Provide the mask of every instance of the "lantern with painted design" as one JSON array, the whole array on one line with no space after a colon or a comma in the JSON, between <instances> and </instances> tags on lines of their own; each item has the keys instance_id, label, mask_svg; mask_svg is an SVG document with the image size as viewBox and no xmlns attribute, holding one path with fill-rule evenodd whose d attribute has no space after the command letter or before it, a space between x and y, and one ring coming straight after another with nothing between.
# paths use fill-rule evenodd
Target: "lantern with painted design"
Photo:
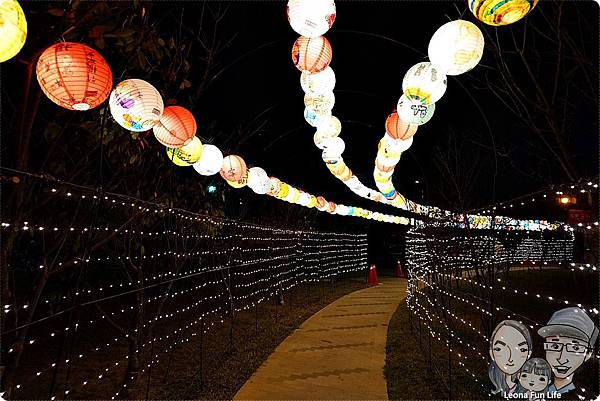
<instances>
[{"instance_id":1,"label":"lantern with painted design","mask_svg":"<svg viewBox=\"0 0 600 401\"><path fill-rule=\"evenodd\" d=\"M331 67L326 67L323 71L316 73L302 72L300 81L302 89L306 94L313 95L319 95L333 91L336 82L335 73Z\"/></svg>"},{"instance_id":2,"label":"lantern with painted design","mask_svg":"<svg viewBox=\"0 0 600 401\"><path fill-rule=\"evenodd\" d=\"M447 75L458 75L467 72L476 66L479 62L483 54L484 44L484 38L482 33L476 25L468 21L458 19L447 23L443 25L435 32L430 41L428 49L428 53L431 64L439 71Z\"/></svg>"},{"instance_id":3,"label":"lantern with painted design","mask_svg":"<svg viewBox=\"0 0 600 401\"><path fill-rule=\"evenodd\" d=\"M220 170L220 174L222 178L228 181L237 181L242 179L246 175L247 171L247 167L245 162L240 156L236 155L229 155L224 157L222 165Z\"/></svg>"},{"instance_id":4,"label":"lantern with painted design","mask_svg":"<svg viewBox=\"0 0 600 401\"><path fill-rule=\"evenodd\" d=\"M400 119L404 122L409 124L420 125L427 123L433 116L435 109L435 104L425 105L421 104L421 102L409 99L404 95L402 95L397 104L397 112Z\"/></svg>"},{"instance_id":5,"label":"lantern with painted design","mask_svg":"<svg viewBox=\"0 0 600 401\"><path fill-rule=\"evenodd\" d=\"M470 9L477 19L489 25L495 26L499 26L511 24L520 20L530 13L537 4L539 0L467 0Z\"/></svg>"},{"instance_id":6,"label":"lantern with painted design","mask_svg":"<svg viewBox=\"0 0 600 401\"><path fill-rule=\"evenodd\" d=\"M115 87L111 93L109 101L110 110L113 117L121 126L131 131L140 132L148 130L154 126L160 119L162 115L164 107L163 100L157 89L147 82L139 79L129 79L121 82Z\"/></svg>"},{"instance_id":7,"label":"lantern with painted design","mask_svg":"<svg viewBox=\"0 0 600 401\"><path fill-rule=\"evenodd\" d=\"M325 34L331 27L335 21L336 13L336 8L333 0L289 0L287 6L287 12L288 20L293 30L299 34L306 37L316 37Z\"/></svg>"},{"instance_id":8,"label":"lantern with painted design","mask_svg":"<svg viewBox=\"0 0 600 401\"><path fill-rule=\"evenodd\" d=\"M195 137L188 144L183 146L179 148L173 148L167 147L166 150L170 160L175 164L179 166L190 166L194 164L199 161L202 155L203 151L203 146L199 138Z\"/></svg>"},{"instance_id":9,"label":"lantern with painted design","mask_svg":"<svg viewBox=\"0 0 600 401\"><path fill-rule=\"evenodd\" d=\"M421 62L411 67L407 72L404 77L402 85L404 95L410 99L418 101L425 105L428 105L436 102L442 97L446 90L447 86L447 80L446 75L438 71L428 62Z\"/></svg>"},{"instance_id":10,"label":"lantern with painted design","mask_svg":"<svg viewBox=\"0 0 600 401\"><path fill-rule=\"evenodd\" d=\"M95 50L80 43L62 42L49 47L40 55L36 67L36 75L40 86L45 95L53 102L66 109L83 111L95 108L106 100L112 90L112 73L107 61ZM162 112L162 107L159 107L159 117Z\"/></svg>"},{"instance_id":11,"label":"lantern with painted design","mask_svg":"<svg viewBox=\"0 0 600 401\"><path fill-rule=\"evenodd\" d=\"M313 38L309 38L302 36L295 41L292 50L292 59L296 68L303 72L314 73L318 73L328 67L332 59L332 48L329 42L325 37L321 36Z\"/></svg>"}]
</instances>

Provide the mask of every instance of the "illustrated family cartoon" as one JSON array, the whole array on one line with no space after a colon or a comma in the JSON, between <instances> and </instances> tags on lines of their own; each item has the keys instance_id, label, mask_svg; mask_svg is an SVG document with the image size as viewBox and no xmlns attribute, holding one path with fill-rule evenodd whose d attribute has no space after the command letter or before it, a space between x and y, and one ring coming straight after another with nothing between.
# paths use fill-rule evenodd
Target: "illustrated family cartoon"
<instances>
[{"instance_id":1,"label":"illustrated family cartoon","mask_svg":"<svg viewBox=\"0 0 600 401\"><path fill-rule=\"evenodd\" d=\"M489 366L489 377L494 387L493 392L507 399L572 398L577 388L573 381L574 374L592 355L598 335L598 329L584 310L576 307L569 307L555 312L544 327L540 328L537 332L542 339L545 358L531 358L533 346L532 338L527 327L516 320L504 320L497 325L490 338L489 353L492 361Z\"/></svg>"}]
</instances>

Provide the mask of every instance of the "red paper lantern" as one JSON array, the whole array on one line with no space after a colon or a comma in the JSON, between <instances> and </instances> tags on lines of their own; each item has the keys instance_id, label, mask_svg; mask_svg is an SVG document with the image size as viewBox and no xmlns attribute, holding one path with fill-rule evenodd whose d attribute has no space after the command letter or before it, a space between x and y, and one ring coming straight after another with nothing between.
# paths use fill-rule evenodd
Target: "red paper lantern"
<instances>
[{"instance_id":1,"label":"red paper lantern","mask_svg":"<svg viewBox=\"0 0 600 401\"><path fill-rule=\"evenodd\" d=\"M157 124L154 125L153 130L156 139L163 145L173 148L179 148L189 143L195 137L197 126L194 116L186 109L179 106L169 106L164 109L162 116Z\"/></svg>"},{"instance_id":2,"label":"red paper lantern","mask_svg":"<svg viewBox=\"0 0 600 401\"><path fill-rule=\"evenodd\" d=\"M328 67L332 58L332 48L329 42L325 37L321 36L314 38L308 38L301 36L295 41L292 50L292 58L295 66L301 71L306 71L312 73L320 72Z\"/></svg>"},{"instance_id":3,"label":"red paper lantern","mask_svg":"<svg viewBox=\"0 0 600 401\"><path fill-rule=\"evenodd\" d=\"M50 100L62 107L72 110L88 110L96 107L106 100L112 90L112 72L107 62L96 50L79 43L64 42L51 46L44 51L37 62L36 73L38 81L43 92Z\"/></svg>"},{"instance_id":4,"label":"red paper lantern","mask_svg":"<svg viewBox=\"0 0 600 401\"><path fill-rule=\"evenodd\" d=\"M220 174L225 180L230 181L239 181L246 175L247 171L247 167L245 162L240 156L234 155L229 155L224 158Z\"/></svg>"},{"instance_id":5,"label":"red paper lantern","mask_svg":"<svg viewBox=\"0 0 600 401\"><path fill-rule=\"evenodd\" d=\"M395 139L405 140L413 136L416 132L418 125L414 124L407 123L400 119L396 111L395 111L387 117L385 126L387 134Z\"/></svg>"}]
</instances>

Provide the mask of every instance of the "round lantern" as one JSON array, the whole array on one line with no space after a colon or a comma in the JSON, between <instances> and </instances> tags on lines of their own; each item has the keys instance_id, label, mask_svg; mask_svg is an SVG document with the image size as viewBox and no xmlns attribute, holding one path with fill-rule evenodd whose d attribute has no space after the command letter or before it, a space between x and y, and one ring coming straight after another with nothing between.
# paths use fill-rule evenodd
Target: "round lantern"
<instances>
[{"instance_id":1,"label":"round lantern","mask_svg":"<svg viewBox=\"0 0 600 401\"><path fill-rule=\"evenodd\" d=\"M265 170L259 167L253 167L248 170L248 187L252 189L255 193L260 194L266 194L271 188L271 182Z\"/></svg>"},{"instance_id":2,"label":"round lantern","mask_svg":"<svg viewBox=\"0 0 600 401\"><path fill-rule=\"evenodd\" d=\"M112 88L112 72L106 61L96 50L79 43L63 42L49 47L40 56L36 66L36 75L41 88L44 93L50 100L58 105L67 109L84 111L96 107L106 100Z\"/></svg>"},{"instance_id":3,"label":"round lantern","mask_svg":"<svg viewBox=\"0 0 600 401\"><path fill-rule=\"evenodd\" d=\"M192 141L185 145L180 148L173 148L167 147L166 150L169 157L173 162L175 164L179 166L188 166L192 165L197 162L201 158L203 151L203 146L199 138L194 137Z\"/></svg>"},{"instance_id":4,"label":"round lantern","mask_svg":"<svg viewBox=\"0 0 600 401\"><path fill-rule=\"evenodd\" d=\"M284 199L289 193L291 187L287 184L282 182L280 188L280 189L277 194L276 197L280 199Z\"/></svg>"},{"instance_id":5,"label":"round lantern","mask_svg":"<svg viewBox=\"0 0 600 401\"><path fill-rule=\"evenodd\" d=\"M333 91L336 82L335 73L331 67L326 67L322 72L314 73L302 72L300 80L301 86L305 93L311 95L318 95Z\"/></svg>"},{"instance_id":6,"label":"round lantern","mask_svg":"<svg viewBox=\"0 0 600 401\"><path fill-rule=\"evenodd\" d=\"M246 175L247 171L247 167L245 162L240 156L234 155L229 155L224 157L221 169L220 170L220 174L225 180L230 181L237 181L242 179Z\"/></svg>"},{"instance_id":7,"label":"round lantern","mask_svg":"<svg viewBox=\"0 0 600 401\"><path fill-rule=\"evenodd\" d=\"M312 95L306 94L304 97L304 103L306 107L311 109L318 113L326 113L327 111L331 111L334 106L335 101L335 97L333 92L325 92L324 94Z\"/></svg>"},{"instance_id":8,"label":"round lantern","mask_svg":"<svg viewBox=\"0 0 600 401\"><path fill-rule=\"evenodd\" d=\"M203 146L201 158L195 163L193 165L194 168L199 174L207 176L214 175L220 171L223 163L223 156L219 148L211 144L207 144Z\"/></svg>"},{"instance_id":9,"label":"round lantern","mask_svg":"<svg viewBox=\"0 0 600 401\"><path fill-rule=\"evenodd\" d=\"M411 67L404 76L402 86L404 94L410 99L419 101L425 105L437 102L445 93L447 86L447 79L445 74L439 72L428 62L421 62Z\"/></svg>"},{"instance_id":10,"label":"round lantern","mask_svg":"<svg viewBox=\"0 0 600 401\"><path fill-rule=\"evenodd\" d=\"M287 6L287 14L290 25L294 31L303 36L311 38L322 35L330 29L334 22L336 15L336 8L333 0L321 0L317 1L311 0L289 0Z\"/></svg>"},{"instance_id":11,"label":"round lantern","mask_svg":"<svg viewBox=\"0 0 600 401\"><path fill-rule=\"evenodd\" d=\"M113 90L110 96L109 102L111 114L117 122L123 127L129 130L139 132L148 130L154 126L159 120L162 115L164 107L163 100L157 89L147 82L139 79L129 79L119 83Z\"/></svg>"},{"instance_id":12,"label":"round lantern","mask_svg":"<svg viewBox=\"0 0 600 401\"><path fill-rule=\"evenodd\" d=\"M508 25L518 21L527 15L537 4L539 0L468 0L468 4L471 11L479 20L489 25L496 26Z\"/></svg>"},{"instance_id":13,"label":"round lantern","mask_svg":"<svg viewBox=\"0 0 600 401\"><path fill-rule=\"evenodd\" d=\"M435 104L425 105L421 104L421 102L409 99L404 95L402 95L397 104L397 112L400 119L406 123L410 124L421 125L427 123L433 116L435 109Z\"/></svg>"},{"instance_id":14,"label":"round lantern","mask_svg":"<svg viewBox=\"0 0 600 401\"><path fill-rule=\"evenodd\" d=\"M267 194L272 196L276 196L280 189L282 184L280 180L274 177L270 177L270 182L271 186L270 189L267 193Z\"/></svg>"},{"instance_id":15,"label":"round lantern","mask_svg":"<svg viewBox=\"0 0 600 401\"><path fill-rule=\"evenodd\" d=\"M166 146L177 148L189 143L194 137L197 129L197 125L194 116L186 109L179 106L169 106L164 109L162 116L158 122L153 128L154 135L159 142Z\"/></svg>"},{"instance_id":16,"label":"round lantern","mask_svg":"<svg viewBox=\"0 0 600 401\"><path fill-rule=\"evenodd\" d=\"M332 58L332 48L329 42L325 37L321 36L314 38L309 38L302 36L295 41L292 50L292 59L296 68L303 72L316 73L321 71L328 67Z\"/></svg>"},{"instance_id":17,"label":"round lantern","mask_svg":"<svg viewBox=\"0 0 600 401\"><path fill-rule=\"evenodd\" d=\"M232 187L238 189L243 187L247 185L248 181L248 173L246 170L246 172L240 179L236 180L226 180L227 183Z\"/></svg>"},{"instance_id":18,"label":"round lantern","mask_svg":"<svg viewBox=\"0 0 600 401\"><path fill-rule=\"evenodd\" d=\"M331 117L331 109L318 112L308 107L306 107L304 111L304 118L311 126L316 127L325 122Z\"/></svg>"},{"instance_id":19,"label":"round lantern","mask_svg":"<svg viewBox=\"0 0 600 401\"><path fill-rule=\"evenodd\" d=\"M396 111L395 111L387 117L385 126L386 128L386 133L390 136L395 139L399 139L403 140L411 137L417 132L418 125L414 124L407 123L400 119Z\"/></svg>"},{"instance_id":20,"label":"round lantern","mask_svg":"<svg viewBox=\"0 0 600 401\"><path fill-rule=\"evenodd\" d=\"M322 196L318 196L316 205L315 205L318 210L323 211L328 207L328 202Z\"/></svg>"},{"instance_id":21,"label":"round lantern","mask_svg":"<svg viewBox=\"0 0 600 401\"><path fill-rule=\"evenodd\" d=\"M297 203L302 206L307 207L311 199L311 195L305 192L301 191L300 194L300 198L299 198Z\"/></svg>"},{"instance_id":22,"label":"round lantern","mask_svg":"<svg viewBox=\"0 0 600 401\"><path fill-rule=\"evenodd\" d=\"M443 25L435 32L430 41L428 49L428 53L431 64L439 71L447 75L458 75L468 71L475 67L479 62L483 54L484 44L484 38L482 33L477 26L470 22L458 19L460 20L451 21Z\"/></svg>"},{"instance_id":23,"label":"round lantern","mask_svg":"<svg viewBox=\"0 0 600 401\"><path fill-rule=\"evenodd\" d=\"M308 208L312 208L316 206L317 202L317 198L314 195L310 195L310 200L307 205Z\"/></svg>"},{"instance_id":24,"label":"round lantern","mask_svg":"<svg viewBox=\"0 0 600 401\"><path fill-rule=\"evenodd\" d=\"M321 124L317 128L317 132L320 136L324 138L328 138L335 137L339 135L341 131L341 123L339 119L335 116L331 116L328 120L326 120Z\"/></svg>"},{"instance_id":25,"label":"round lantern","mask_svg":"<svg viewBox=\"0 0 600 401\"><path fill-rule=\"evenodd\" d=\"M26 41L27 31L27 24L24 13L22 9L16 0L0 0L0 38L3 38L0 42L0 62L3 62L17 55Z\"/></svg>"},{"instance_id":26,"label":"round lantern","mask_svg":"<svg viewBox=\"0 0 600 401\"><path fill-rule=\"evenodd\" d=\"M395 139L386 134L383 137L381 142L385 142L385 145L390 146L395 152L399 152L401 153L407 150L413 145L414 136L404 140Z\"/></svg>"},{"instance_id":27,"label":"round lantern","mask_svg":"<svg viewBox=\"0 0 600 401\"><path fill-rule=\"evenodd\" d=\"M345 149L345 143L342 138L337 137L332 138L328 138L324 140L322 144L323 150L322 156L323 160L335 158L335 159L340 158Z\"/></svg>"}]
</instances>

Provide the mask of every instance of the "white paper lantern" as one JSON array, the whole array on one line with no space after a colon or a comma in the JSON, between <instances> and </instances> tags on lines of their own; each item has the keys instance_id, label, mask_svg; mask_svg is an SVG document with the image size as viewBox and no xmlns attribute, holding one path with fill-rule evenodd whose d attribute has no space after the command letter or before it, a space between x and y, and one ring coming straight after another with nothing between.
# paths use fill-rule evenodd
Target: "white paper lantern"
<instances>
[{"instance_id":1,"label":"white paper lantern","mask_svg":"<svg viewBox=\"0 0 600 401\"><path fill-rule=\"evenodd\" d=\"M468 71L475 67L479 62L483 54L484 44L484 38L482 33L476 25L468 21L460 20L451 21L443 25L435 32L430 41L428 49L428 53L431 64L439 71L449 75L458 75Z\"/></svg>"},{"instance_id":2,"label":"white paper lantern","mask_svg":"<svg viewBox=\"0 0 600 401\"><path fill-rule=\"evenodd\" d=\"M319 113L312 109L307 106L304 111L304 117L308 124L314 127L318 127L321 123L322 124L326 122L330 119L331 115L331 110L326 110Z\"/></svg>"},{"instance_id":3,"label":"white paper lantern","mask_svg":"<svg viewBox=\"0 0 600 401\"><path fill-rule=\"evenodd\" d=\"M203 151L200 160L193 165L194 169L200 174L206 176L214 175L220 171L223 163L223 155L219 148L213 145L209 144L204 144Z\"/></svg>"},{"instance_id":4,"label":"white paper lantern","mask_svg":"<svg viewBox=\"0 0 600 401\"><path fill-rule=\"evenodd\" d=\"M404 95L411 99L419 101L424 105L428 105L436 102L442 97L446 90L447 86L447 79L446 75L438 71L428 62L421 62L411 67L407 72L404 77L402 85Z\"/></svg>"},{"instance_id":5,"label":"white paper lantern","mask_svg":"<svg viewBox=\"0 0 600 401\"><path fill-rule=\"evenodd\" d=\"M140 132L146 131L153 127L159 120L162 115L164 107L163 100L157 89L147 82L139 79L129 79L119 83L111 93L109 103L111 113L114 119L123 127L131 131Z\"/></svg>"},{"instance_id":6,"label":"white paper lantern","mask_svg":"<svg viewBox=\"0 0 600 401\"><path fill-rule=\"evenodd\" d=\"M323 94L313 95L306 94L304 97L304 103L306 107L313 110L317 113L323 113L330 112L334 106L335 102L335 98L334 93L330 91Z\"/></svg>"},{"instance_id":7,"label":"white paper lantern","mask_svg":"<svg viewBox=\"0 0 600 401\"><path fill-rule=\"evenodd\" d=\"M311 95L318 95L333 91L336 82L335 73L331 67L328 67L321 72L315 73L302 72L300 80L301 86L304 92Z\"/></svg>"},{"instance_id":8,"label":"white paper lantern","mask_svg":"<svg viewBox=\"0 0 600 401\"><path fill-rule=\"evenodd\" d=\"M259 167L253 167L248 170L248 180L247 184L255 193L260 194L265 194L269 191L271 187L271 183L270 179L265 170Z\"/></svg>"},{"instance_id":9,"label":"white paper lantern","mask_svg":"<svg viewBox=\"0 0 600 401\"><path fill-rule=\"evenodd\" d=\"M313 140L316 147L320 149L324 149L324 144L327 139L330 139L320 135L318 131L314 133Z\"/></svg>"},{"instance_id":10,"label":"white paper lantern","mask_svg":"<svg viewBox=\"0 0 600 401\"><path fill-rule=\"evenodd\" d=\"M326 138L323 142L322 147L323 145L323 158L325 158L325 153L330 157L340 157L345 149L345 143L342 138L337 137L332 138Z\"/></svg>"},{"instance_id":11,"label":"white paper lantern","mask_svg":"<svg viewBox=\"0 0 600 401\"><path fill-rule=\"evenodd\" d=\"M336 15L336 8L333 0L289 0L287 6L287 13L289 22L293 30L303 36L312 38L323 35L330 29L334 22Z\"/></svg>"},{"instance_id":12,"label":"white paper lantern","mask_svg":"<svg viewBox=\"0 0 600 401\"><path fill-rule=\"evenodd\" d=\"M386 134L383 138L388 144L393 147L395 151L401 152L405 152L407 150L412 146L414 137L409 137L409 138L405 140L401 140L395 139L390 136Z\"/></svg>"},{"instance_id":13,"label":"white paper lantern","mask_svg":"<svg viewBox=\"0 0 600 401\"><path fill-rule=\"evenodd\" d=\"M435 104L425 105L421 104L421 102L409 99L404 95L402 95L397 104L397 112L399 117L406 123L420 125L427 123L433 116L435 109Z\"/></svg>"},{"instance_id":14,"label":"white paper lantern","mask_svg":"<svg viewBox=\"0 0 600 401\"><path fill-rule=\"evenodd\" d=\"M334 137L338 136L341 132L341 122L336 116L332 116L317 126L317 133L325 138L330 137Z\"/></svg>"},{"instance_id":15,"label":"white paper lantern","mask_svg":"<svg viewBox=\"0 0 600 401\"><path fill-rule=\"evenodd\" d=\"M310 194L306 193L307 192L302 192L300 195L300 197L297 203L305 207L310 203L311 198Z\"/></svg>"}]
</instances>

